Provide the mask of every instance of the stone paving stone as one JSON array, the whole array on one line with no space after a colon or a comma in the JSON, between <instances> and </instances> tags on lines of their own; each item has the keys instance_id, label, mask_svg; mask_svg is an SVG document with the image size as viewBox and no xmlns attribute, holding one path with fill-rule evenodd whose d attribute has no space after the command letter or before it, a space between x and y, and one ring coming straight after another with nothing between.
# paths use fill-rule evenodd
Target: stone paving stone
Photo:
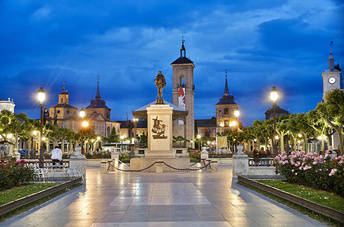
<instances>
[{"instance_id":1,"label":"stone paving stone","mask_svg":"<svg viewBox=\"0 0 344 227\"><path fill-rule=\"evenodd\" d=\"M87 168L87 185L73 189L73 190L22 214L4 221L0 226L87 226L97 227L102 226L128 227L133 226L151 226L198 227L260 226L327 226L292 209L267 198L236 183L232 178L231 165L220 166L218 172L163 173L102 173L99 168Z\"/></svg>"}]
</instances>

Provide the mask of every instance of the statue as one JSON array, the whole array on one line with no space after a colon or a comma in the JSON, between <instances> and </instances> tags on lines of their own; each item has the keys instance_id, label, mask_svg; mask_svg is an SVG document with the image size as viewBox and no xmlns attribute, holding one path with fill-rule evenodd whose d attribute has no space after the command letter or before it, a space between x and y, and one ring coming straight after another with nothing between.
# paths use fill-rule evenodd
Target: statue
<instances>
[{"instance_id":1,"label":"statue","mask_svg":"<svg viewBox=\"0 0 344 227\"><path fill-rule=\"evenodd\" d=\"M162 97L163 92L163 88L166 86L166 82L165 78L161 72L160 70L157 76L156 75L155 82L154 80L156 87L157 85L158 93L158 97L156 101L156 104L164 104L164 101Z\"/></svg>"}]
</instances>

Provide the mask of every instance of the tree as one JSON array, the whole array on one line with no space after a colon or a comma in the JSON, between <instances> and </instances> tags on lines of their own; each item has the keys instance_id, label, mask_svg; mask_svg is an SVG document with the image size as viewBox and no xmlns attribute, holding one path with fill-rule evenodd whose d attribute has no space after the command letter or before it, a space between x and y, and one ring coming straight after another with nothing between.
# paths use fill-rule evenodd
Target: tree
<instances>
[{"instance_id":1,"label":"tree","mask_svg":"<svg viewBox=\"0 0 344 227\"><path fill-rule=\"evenodd\" d=\"M321 116L318 110L312 110L307 113L306 114L306 118L308 123L310 127L312 127L314 131L317 136L321 136L321 151L324 151L325 147L324 146L324 135L328 135L330 137L333 133L331 129L326 122ZM329 140L330 142L332 141L330 140Z\"/></svg>"},{"instance_id":2,"label":"tree","mask_svg":"<svg viewBox=\"0 0 344 227\"><path fill-rule=\"evenodd\" d=\"M116 143L120 142L120 135L116 133L116 129L114 128L112 128L112 130L108 138L107 139L108 142L112 143Z\"/></svg>"},{"instance_id":3,"label":"tree","mask_svg":"<svg viewBox=\"0 0 344 227\"><path fill-rule=\"evenodd\" d=\"M287 115L282 115L278 117L276 123L276 132L279 137L280 141L280 146L281 152L283 152L285 151L284 146L284 138L288 133L288 124L289 116Z\"/></svg>"},{"instance_id":4,"label":"tree","mask_svg":"<svg viewBox=\"0 0 344 227\"><path fill-rule=\"evenodd\" d=\"M344 91L338 90L340 89L334 89L336 90L329 91L325 97L324 102L318 104L316 108L319 111L320 115L326 122L330 127L334 128L337 133L338 133L339 141L339 150L342 155L344 153L343 148L344 150L343 143L343 139L344 127L343 129L344 121Z\"/></svg>"}]
</instances>

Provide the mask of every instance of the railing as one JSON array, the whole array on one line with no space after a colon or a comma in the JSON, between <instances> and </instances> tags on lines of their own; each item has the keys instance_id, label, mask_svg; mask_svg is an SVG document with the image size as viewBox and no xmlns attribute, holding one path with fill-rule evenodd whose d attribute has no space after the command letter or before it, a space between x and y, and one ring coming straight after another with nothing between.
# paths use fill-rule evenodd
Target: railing
<instances>
[{"instance_id":1,"label":"railing","mask_svg":"<svg viewBox=\"0 0 344 227\"><path fill-rule=\"evenodd\" d=\"M249 166L273 166L273 158L261 158L257 159L253 158L249 158L248 163Z\"/></svg>"},{"instance_id":2,"label":"railing","mask_svg":"<svg viewBox=\"0 0 344 227\"><path fill-rule=\"evenodd\" d=\"M39 162L40 164L39 160L24 160L26 161L26 165L37 168L39 168ZM52 160L44 160L43 163L43 168L46 168L53 165L53 164ZM68 160L64 160L63 159L62 164L64 168L69 168L70 166L70 161ZM58 164L59 166L59 163Z\"/></svg>"}]
</instances>

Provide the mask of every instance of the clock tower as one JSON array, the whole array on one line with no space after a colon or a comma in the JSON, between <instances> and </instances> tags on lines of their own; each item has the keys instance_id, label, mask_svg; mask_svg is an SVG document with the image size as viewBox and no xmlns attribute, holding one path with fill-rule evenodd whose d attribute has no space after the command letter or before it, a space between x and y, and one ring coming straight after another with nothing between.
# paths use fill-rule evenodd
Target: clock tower
<instances>
[{"instance_id":1,"label":"clock tower","mask_svg":"<svg viewBox=\"0 0 344 227\"><path fill-rule=\"evenodd\" d=\"M331 40L330 47L330 54L328 58L328 69L327 69L322 73L323 81L323 99L324 99L328 91L330 91L336 89L342 89L343 87L343 79L341 73L341 72L338 68L334 66L334 58L332 52L332 46L333 42Z\"/></svg>"}]
</instances>

